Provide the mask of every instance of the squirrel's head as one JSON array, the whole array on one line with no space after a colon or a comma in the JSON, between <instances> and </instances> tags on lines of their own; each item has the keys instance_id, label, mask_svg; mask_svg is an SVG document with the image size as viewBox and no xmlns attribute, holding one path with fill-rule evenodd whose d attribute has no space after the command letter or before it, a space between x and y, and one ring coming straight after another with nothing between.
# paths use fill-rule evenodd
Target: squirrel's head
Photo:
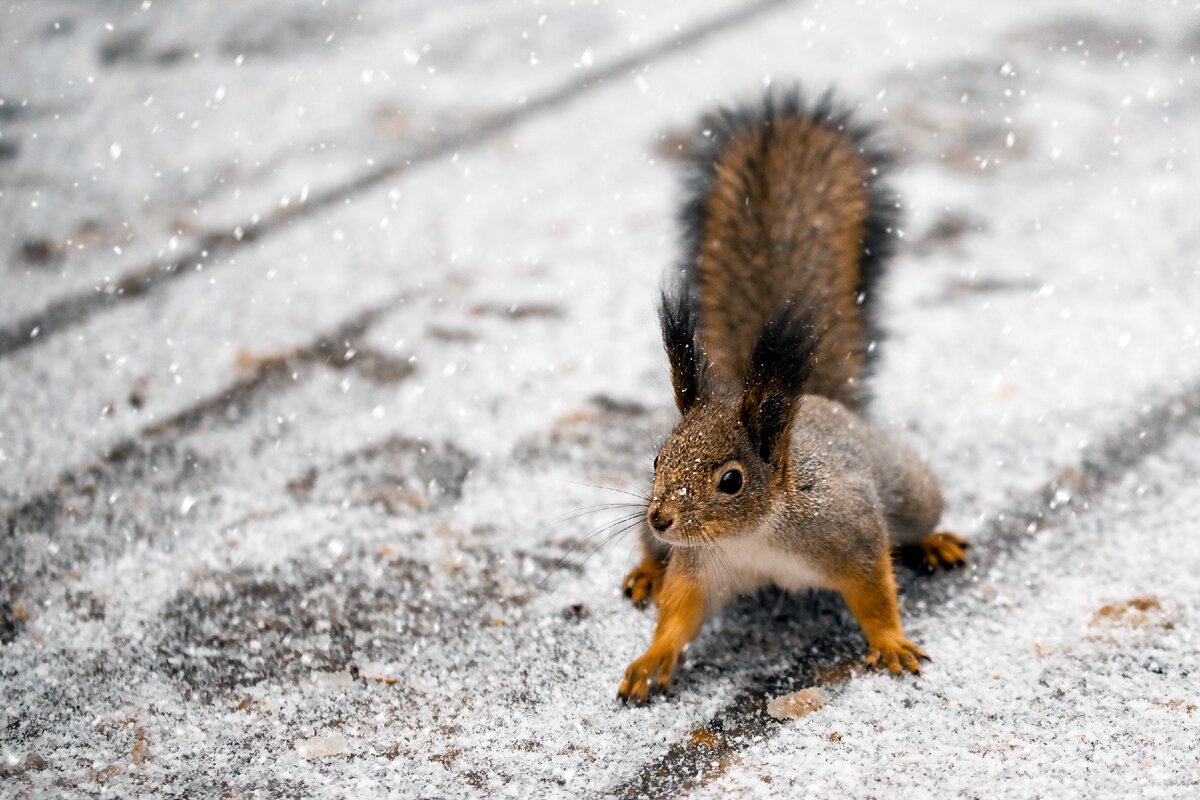
<instances>
[{"instance_id":1,"label":"squirrel's head","mask_svg":"<svg viewBox=\"0 0 1200 800\"><path fill-rule=\"evenodd\" d=\"M685 296L664 297L659 310L663 339L670 364L675 397L682 419L656 456L654 484L646 518L656 537L672 545L685 546L712 541L757 528L767 517L785 485L790 456L791 428L817 340L812 326L805 316L789 306L763 328L745 371L745 386L724 386L711 372L697 338L695 310Z\"/></svg>"}]
</instances>

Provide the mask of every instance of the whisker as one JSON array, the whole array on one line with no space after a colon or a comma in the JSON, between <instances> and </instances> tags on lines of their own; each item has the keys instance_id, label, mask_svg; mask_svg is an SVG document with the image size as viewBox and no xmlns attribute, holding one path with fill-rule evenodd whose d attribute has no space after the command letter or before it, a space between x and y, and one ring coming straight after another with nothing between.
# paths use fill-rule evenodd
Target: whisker
<instances>
[{"instance_id":1,"label":"whisker","mask_svg":"<svg viewBox=\"0 0 1200 800\"><path fill-rule=\"evenodd\" d=\"M701 542L709 557L709 562L713 564L724 577L726 589L732 589L734 583L733 576L733 572L727 556L714 540L710 539L706 539Z\"/></svg>"},{"instance_id":2,"label":"whisker","mask_svg":"<svg viewBox=\"0 0 1200 800\"><path fill-rule=\"evenodd\" d=\"M578 551L590 545L597 537L601 537L600 547L608 540L607 534L615 528L625 526L622 531L639 524L640 518L644 515L644 510L640 509L638 511L624 516L604 524L575 543L562 555L555 562L547 572L546 576L536 585L539 590L543 587L550 576L559 570L569 557Z\"/></svg>"},{"instance_id":3,"label":"whisker","mask_svg":"<svg viewBox=\"0 0 1200 800\"><path fill-rule=\"evenodd\" d=\"M572 546L571 550L577 549L585 545L596 536L600 535L617 526L638 518L644 514L644 510L641 510L610 521L602 525L581 539Z\"/></svg>"},{"instance_id":4,"label":"whisker","mask_svg":"<svg viewBox=\"0 0 1200 800\"><path fill-rule=\"evenodd\" d=\"M613 487L574 481L563 479L555 479L562 483L578 486L616 492L628 495L648 502L650 498L643 493L637 493Z\"/></svg>"},{"instance_id":5,"label":"whisker","mask_svg":"<svg viewBox=\"0 0 1200 800\"><path fill-rule=\"evenodd\" d=\"M622 527L610 533L593 546L589 548L584 558L574 568L581 571L590 559L598 552L610 543L614 542L630 531L636 529L637 521L627 523ZM544 588L547 582L562 566L568 557L575 553L578 548L574 548L561 557L536 586L539 591Z\"/></svg>"},{"instance_id":6,"label":"whisker","mask_svg":"<svg viewBox=\"0 0 1200 800\"><path fill-rule=\"evenodd\" d=\"M586 516L601 511L619 509L644 509L645 505L636 503L606 503L586 507L573 511L563 517L553 520L550 524L559 524Z\"/></svg>"},{"instance_id":7,"label":"whisker","mask_svg":"<svg viewBox=\"0 0 1200 800\"><path fill-rule=\"evenodd\" d=\"M631 531L637 529L640 522L635 520L626 524L613 533L611 533L603 539L600 543L593 547L584 559L578 566L582 569L590 559L608 545L617 542Z\"/></svg>"}]
</instances>

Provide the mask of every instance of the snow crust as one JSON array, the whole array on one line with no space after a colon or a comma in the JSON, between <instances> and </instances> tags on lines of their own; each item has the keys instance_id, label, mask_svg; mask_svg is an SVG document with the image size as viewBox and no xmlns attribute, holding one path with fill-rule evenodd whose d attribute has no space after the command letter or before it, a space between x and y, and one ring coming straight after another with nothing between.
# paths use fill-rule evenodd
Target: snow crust
<instances>
[{"instance_id":1,"label":"snow crust","mask_svg":"<svg viewBox=\"0 0 1200 800\"><path fill-rule=\"evenodd\" d=\"M0 84L0 320L7 325L79 292L106 291L130 270L330 188L516 107L654 42L666 42L647 63L468 147L452 148L221 254L145 295L123 300L0 361L0 796L203 795L418 797L674 795L681 782L696 796L1192 797L1199 783L1200 415L1188 411L1200 391L1200 229L1195 225L1200 27L1184 3L783 3L679 49L668 43L735 4L427 3L265 3L23 4L4 10ZM652 311L657 285L676 254L676 141L702 110L792 78L817 88L834 82L894 144L907 223L887 282L873 416L927 457L947 491L946 526L972 539L974 567L955 576L903 576L905 628L933 657L921 678L896 680L853 669L864 648L854 622L836 598L769 593L734 606L695 641L673 694L641 709L615 704L620 674L646 644L654 621L619 595L636 536L619 522L644 487L654 450L675 419ZM767 701L815 683L824 704L795 720L768 719ZM1053 516L1013 533L1032 497ZM750 736L727 735L735 719L751 719ZM1159 445L1151 433L1159 418L1174 420Z\"/></svg>"}]
</instances>

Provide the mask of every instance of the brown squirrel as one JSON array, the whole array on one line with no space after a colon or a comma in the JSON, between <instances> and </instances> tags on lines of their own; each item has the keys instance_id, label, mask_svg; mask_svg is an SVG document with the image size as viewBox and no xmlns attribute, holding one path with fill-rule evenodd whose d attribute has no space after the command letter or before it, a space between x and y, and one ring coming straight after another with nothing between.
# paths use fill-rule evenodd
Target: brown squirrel
<instances>
[{"instance_id":1,"label":"brown squirrel","mask_svg":"<svg viewBox=\"0 0 1200 800\"><path fill-rule=\"evenodd\" d=\"M786 589L822 587L838 590L865 633L870 666L917 673L926 654L902 631L892 567L892 548L907 545L931 568L962 564L966 542L953 534L934 532L944 507L938 482L918 456L859 416L864 400L863 380L877 337L871 316L878 278L890 252L899 204L881 180L890 162L871 142L872 133L835 105L828 93L809 106L798 89L771 91L754 107L709 115L701 124L704 134L691 157L683 217L686 250L679 286L662 294L660 321L681 420L655 458L654 482L642 535L643 561L625 579L625 593L639 606L652 598L659 608L652 645L627 668L618 697L635 703L668 686L680 654L710 615L733 597L771 583Z\"/></svg>"}]
</instances>

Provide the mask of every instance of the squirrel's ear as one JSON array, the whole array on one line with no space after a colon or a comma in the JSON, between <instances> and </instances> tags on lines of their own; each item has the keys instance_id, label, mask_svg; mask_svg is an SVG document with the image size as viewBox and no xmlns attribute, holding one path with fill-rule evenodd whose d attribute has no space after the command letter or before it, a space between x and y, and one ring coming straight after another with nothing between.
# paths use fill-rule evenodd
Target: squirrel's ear
<instances>
[{"instance_id":1,"label":"squirrel's ear","mask_svg":"<svg viewBox=\"0 0 1200 800\"><path fill-rule=\"evenodd\" d=\"M806 380L811 371L814 354L818 340L814 325L807 315L790 306L782 311L763 328L756 343L746 375L746 386L742 401L741 418L750 439L764 462L771 464L781 463L780 456L786 456L791 424Z\"/></svg>"},{"instance_id":2,"label":"squirrel's ear","mask_svg":"<svg viewBox=\"0 0 1200 800\"><path fill-rule=\"evenodd\" d=\"M678 291L672 296L664 289L659 306L659 316L664 346L669 360L676 402L681 413L686 413L700 398L707 365L707 360L697 342L695 309L686 292Z\"/></svg>"}]
</instances>

